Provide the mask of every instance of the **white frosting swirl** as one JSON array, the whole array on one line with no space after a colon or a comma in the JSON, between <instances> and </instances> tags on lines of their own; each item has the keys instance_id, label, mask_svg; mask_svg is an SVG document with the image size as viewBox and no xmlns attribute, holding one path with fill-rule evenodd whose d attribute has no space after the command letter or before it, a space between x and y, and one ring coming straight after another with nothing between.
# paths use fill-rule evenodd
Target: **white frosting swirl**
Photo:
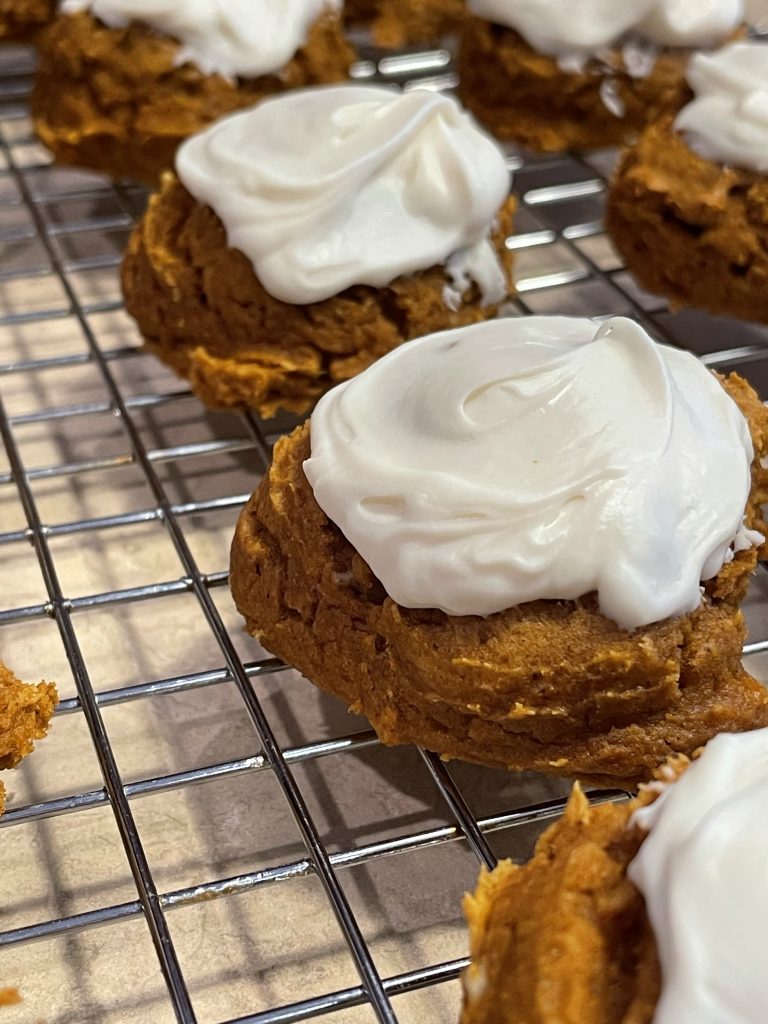
<instances>
[{"instance_id":1,"label":"white frosting swirl","mask_svg":"<svg viewBox=\"0 0 768 1024\"><path fill-rule=\"evenodd\" d=\"M435 607L453 615L488 615L535 599L574 599L596 591L602 612L628 630L694 610L701 604L700 582L715 575L731 556L731 545L746 546L763 538L744 535L743 520L751 485L752 444L744 416L713 375L693 355L655 344L637 323L617 317L601 326L593 320L556 317L530 317L492 321L410 342L322 398L311 419L311 456L304 468L318 504L351 542L395 601L406 607Z\"/></svg>"},{"instance_id":2,"label":"white frosting swirl","mask_svg":"<svg viewBox=\"0 0 768 1024\"><path fill-rule=\"evenodd\" d=\"M768 46L763 42L734 42L711 55L699 54L691 60L687 74L688 80L696 95L695 99L680 112L675 123L676 129L685 133L687 142L694 151L707 159L748 169L761 174L768 173Z\"/></svg>"},{"instance_id":3,"label":"white frosting swirl","mask_svg":"<svg viewBox=\"0 0 768 1024\"><path fill-rule=\"evenodd\" d=\"M192 61L206 74L218 73L227 77L257 77L278 71L287 64L306 41L311 27L327 9L341 10L342 0L63 0L61 11L66 14L87 10L110 28L123 28L133 21L140 21L158 32L174 37L181 45L176 64Z\"/></svg>"},{"instance_id":4,"label":"white frosting swirl","mask_svg":"<svg viewBox=\"0 0 768 1024\"><path fill-rule=\"evenodd\" d=\"M699 759L651 805L636 813L633 820L650 831L629 869L629 877L644 895L659 952L664 983L652 1024L764 1024L768 1005L768 974L765 969L766 922L768 918L768 729L737 735L720 735L711 741Z\"/></svg>"},{"instance_id":5,"label":"white frosting swirl","mask_svg":"<svg viewBox=\"0 0 768 1024\"><path fill-rule=\"evenodd\" d=\"M318 87L284 94L222 119L184 143L175 158L179 178L196 199L211 206L225 224L229 244L247 255L267 292L288 303L303 304L327 299L356 284L384 287L400 276L446 263L460 291L468 286L470 276L480 285L486 304L500 302L507 294L505 275L489 236L497 214L509 194L510 176L502 149L449 97L419 89L406 93L374 86L354 85Z\"/></svg>"},{"instance_id":6,"label":"white frosting swirl","mask_svg":"<svg viewBox=\"0 0 768 1024\"><path fill-rule=\"evenodd\" d=\"M481 18L516 30L538 51L555 56L592 55L615 45L627 34L636 34L659 46L690 47L710 47L718 44L740 25L744 18L744 0L614 0L468 0L469 9Z\"/></svg>"}]
</instances>

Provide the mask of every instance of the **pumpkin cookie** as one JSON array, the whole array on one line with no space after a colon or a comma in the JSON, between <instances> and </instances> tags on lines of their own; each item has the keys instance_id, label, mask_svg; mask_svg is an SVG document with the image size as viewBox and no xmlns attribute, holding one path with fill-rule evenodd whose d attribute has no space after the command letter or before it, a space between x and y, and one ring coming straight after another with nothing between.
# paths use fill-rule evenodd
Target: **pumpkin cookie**
<instances>
[{"instance_id":1,"label":"pumpkin cookie","mask_svg":"<svg viewBox=\"0 0 768 1024\"><path fill-rule=\"evenodd\" d=\"M740 665L745 629L739 607L767 534L761 507L768 496L768 412L748 384L736 376L719 380L689 354L656 346L638 326L620 317L603 325L564 318L524 318L496 321L411 342L322 398L309 423L278 443L272 468L244 510L232 545L232 593L252 635L314 682L369 718L385 744L418 743L443 755L516 770L533 770L628 786L644 780L673 750L690 754L719 731L738 731L768 724L768 693Z\"/></svg>"}]
</instances>

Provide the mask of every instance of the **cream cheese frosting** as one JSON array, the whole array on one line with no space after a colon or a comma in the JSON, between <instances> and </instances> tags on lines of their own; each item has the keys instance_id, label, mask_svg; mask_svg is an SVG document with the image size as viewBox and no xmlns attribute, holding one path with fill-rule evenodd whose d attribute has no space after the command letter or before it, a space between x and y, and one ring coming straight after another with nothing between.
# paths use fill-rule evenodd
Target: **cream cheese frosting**
<instances>
[{"instance_id":1,"label":"cream cheese frosting","mask_svg":"<svg viewBox=\"0 0 768 1024\"><path fill-rule=\"evenodd\" d=\"M506 278L490 236L496 216L509 194L510 176L503 151L452 98L421 89L405 93L376 86L344 85L293 91L222 119L184 143L176 156L178 178L198 201L210 205L225 225L229 244L250 258L260 282L271 295L287 303L304 304L328 299L353 285L386 286L399 276L444 264L453 280L445 299L451 305L472 280L479 284L485 304L500 303L507 295Z\"/></svg>"},{"instance_id":2,"label":"cream cheese frosting","mask_svg":"<svg viewBox=\"0 0 768 1024\"><path fill-rule=\"evenodd\" d=\"M615 45L626 35L634 34L655 45L669 47L711 47L720 43L741 24L744 18L744 0L617 0L468 0L470 11L483 19L517 30L532 47L544 53L558 57L595 55Z\"/></svg>"},{"instance_id":3,"label":"cream cheese frosting","mask_svg":"<svg viewBox=\"0 0 768 1024\"><path fill-rule=\"evenodd\" d=\"M276 72L285 66L307 40L310 28L326 10L341 10L342 0L64 0L60 8L65 15L87 10L110 28L123 28L133 21L138 21L161 33L174 37L181 43L177 63L193 62L206 74L218 73L227 77L256 77Z\"/></svg>"},{"instance_id":4,"label":"cream cheese frosting","mask_svg":"<svg viewBox=\"0 0 768 1024\"><path fill-rule=\"evenodd\" d=\"M676 129L685 133L686 141L693 150L707 159L764 174L768 172L768 45L757 40L731 43L713 54L697 54L690 62L687 75L696 98L680 111L675 124Z\"/></svg>"},{"instance_id":5,"label":"cream cheese frosting","mask_svg":"<svg viewBox=\"0 0 768 1024\"><path fill-rule=\"evenodd\" d=\"M505 318L426 337L403 346L322 398L311 418L311 456L304 469L318 503L365 560L393 600L408 608L439 608L451 615L488 615L536 599L574 599L596 591L601 612L628 630L695 610L702 601L700 582L717 574L734 550L763 540L743 527L751 485L752 443L744 416L716 379L693 355L656 344L637 323L622 317L605 322L559 317Z\"/></svg>"},{"instance_id":6,"label":"cream cheese frosting","mask_svg":"<svg viewBox=\"0 0 768 1024\"><path fill-rule=\"evenodd\" d=\"M629 869L629 877L643 894L659 951L664 984L652 1024L764 1024L768 1002L768 973L764 970L768 909L768 729L735 735L724 734L713 739L677 782L666 787L654 803L634 814L633 821L649 832Z\"/></svg>"}]
</instances>

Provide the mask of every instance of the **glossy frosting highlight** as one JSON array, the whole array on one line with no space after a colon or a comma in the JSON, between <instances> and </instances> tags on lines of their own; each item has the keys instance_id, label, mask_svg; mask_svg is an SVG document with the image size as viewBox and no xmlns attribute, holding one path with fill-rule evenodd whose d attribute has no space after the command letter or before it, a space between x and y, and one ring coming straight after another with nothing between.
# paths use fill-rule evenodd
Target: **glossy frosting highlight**
<instances>
[{"instance_id":1,"label":"glossy frosting highlight","mask_svg":"<svg viewBox=\"0 0 768 1024\"><path fill-rule=\"evenodd\" d=\"M698 54L690 61L687 76L696 98L680 112L675 123L676 129L685 133L686 140L693 150L707 159L764 174L768 172L768 46L758 41L733 43L712 54Z\"/></svg>"},{"instance_id":2,"label":"glossy frosting highlight","mask_svg":"<svg viewBox=\"0 0 768 1024\"><path fill-rule=\"evenodd\" d=\"M452 98L420 89L405 93L375 86L345 85L296 90L220 120L182 145L175 162L180 180L198 201L211 205L226 227L229 244L248 256L261 283L276 298L296 305L322 301L356 284L384 287L400 276L444 264L453 281L445 296L449 306L475 280L487 305L501 302L508 294L504 272L490 236L496 216L509 195L510 177L503 151Z\"/></svg>"},{"instance_id":3,"label":"glossy frosting highlight","mask_svg":"<svg viewBox=\"0 0 768 1024\"><path fill-rule=\"evenodd\" d=\"M768 1003L768 977L764 962L768 898L768 729L734 735L723 734L710 742L699 759L651 805L638 812L632 820L649 832L629 870L629 877L643 894L659 951L663 979L662 992L652 1024L764 1024Z\"/></svg>"},{"instance_id":4,"label":"glossy frosting highlight","mask_svg":"<svg viewBox=\"0 0 768 1024\"><path fill-rule=\"evenodd\" d=\"M322 398L311 419L311 456L304 468L318 504L358 551L395 601L406 607L439 608L452 615L488 615L536 599L574 599L597 591L601 612L630 630L696 609L701 603L700 582L715 575L738 548L759 541L742 526L751 485L752 444L744 417L717 380L693 355L657 345L635 322L619 317L605 323L554 316L498 320L410 342Z\"/></svg>"},{"instance_id":5,"label":"glossy frosting highlight","mask_svg":"<svg viewBox=\"0 0 768 1024\"><path fill-rule=\"evenodd\" d=\"M534 49L553 56L590 56L613 46L632 33L657 46L708 47L718 45L744 21L744 0L592 0L467 0L470 11L483 19L517 30Z\"/></svg>"},{"instance_id":6,"label":"glossy frosting highlight","mask_svg":"<svg viewBox=\"0 0 768 1024\"><path fill-rule=\"evenodd\" d=\"M139 21L161 33L174 37L181 43L177 63L193 62L206 74L218 73L227 77L256 77L277 72L287 64L306 41L311 27L326 10L341 10L342 0L64 0L61 11L70 14L86 9L110 28L123 28L133 21Z\"/></svg>"}]
</instances>

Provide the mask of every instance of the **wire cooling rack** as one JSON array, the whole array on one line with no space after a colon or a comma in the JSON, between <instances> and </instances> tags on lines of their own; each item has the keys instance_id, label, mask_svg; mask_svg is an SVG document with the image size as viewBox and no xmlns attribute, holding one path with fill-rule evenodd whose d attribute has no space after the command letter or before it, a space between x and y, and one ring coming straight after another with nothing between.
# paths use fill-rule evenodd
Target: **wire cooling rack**
<instances>
[{"instance_id":1,"label":"wire cooling rack","mask_svg":"<svg viewBox=\"0 0 768 1024\"><path fill-rule=\"evenodd\" d=\"M0 825L0 985L19 989L24 1002L0 1011L7 1024L165 1024L285 1024L321 1017L343 1022L443 1022L456 1019L466 944L459 899L474 883L478 866L503 855L526 856L540 828L563 807L564 783L443 762L422 750L382 748L366 724L308 685L246 637L226 591L227 548L239 510L269 463L271 445L294 421L207 413L177 380L146 354L119 301L118 266L127 236L146 199L142 189L52 166L32 137L24 103L32 67L29 51L7 48L0 55L0 421L6 461L0 464L0 653L26 679L57 678L62 698L49 739L8 779L10 806ZM719 371L738 369L768 396L768 334L764 328L687 312L676 316L633 284L601 231L601 213L613 153L533 159L509 153L521 205L514 238L519 296L510 312L637 316L657 337L691 349ZM450 54L440 51L361 62L355 74L443 88L453 85ZM753 674L768 680L768 573L761 567L746 607L752 630L745 656Z\"/></svg>"}]
</instances>

